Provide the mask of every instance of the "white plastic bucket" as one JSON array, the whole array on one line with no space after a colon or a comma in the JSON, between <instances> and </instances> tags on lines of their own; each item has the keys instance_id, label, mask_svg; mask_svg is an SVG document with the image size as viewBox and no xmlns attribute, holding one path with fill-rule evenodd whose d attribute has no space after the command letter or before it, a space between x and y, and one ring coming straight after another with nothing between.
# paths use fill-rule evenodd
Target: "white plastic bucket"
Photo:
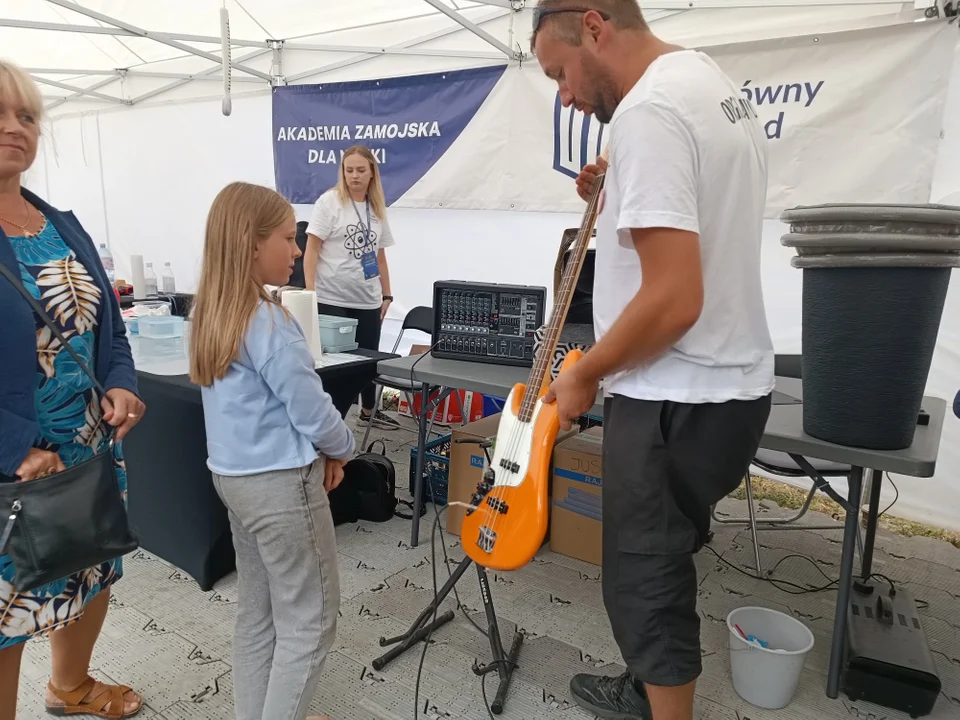
<instances>
[{"instance_id":1,"label":"white plastic bucket","mask_svg":"<svg viewBox=\"0 0 960 720\"><path fill-rule=\"evenodd\" d=\"M814 645L814 635L804 624L793 617L777 611L760 607L742 607L734 610L727 616L731 670L734 687L739 696L756 707L774 710L784 708L791 702L796 691L807 655ZM740 630L748 637L752 636L766 643L767 647L745 640Z\"/></svg>"}]
</instances>

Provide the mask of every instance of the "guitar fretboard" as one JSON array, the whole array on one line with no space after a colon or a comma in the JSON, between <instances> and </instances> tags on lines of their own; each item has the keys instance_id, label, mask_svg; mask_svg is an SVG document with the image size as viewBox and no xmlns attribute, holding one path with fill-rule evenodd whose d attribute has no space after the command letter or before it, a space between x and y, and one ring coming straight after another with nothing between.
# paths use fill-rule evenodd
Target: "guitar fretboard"
<instances>
[{"instance_id":1,"label":"guitar fretboard","mask_svg":"<svg viewBox=\"0 0 960 720\"><path fill-rule=\"evenodd\" d=\"M570 257L563 271L543 340L539 348L527 382L518 417L521 422L529 422L532 418L546 374L549 370L569 308L577 281L583 264L599 211L599 200L604 186L605 174L600 174L588 203L578 235L570 250Z\"/></svg>"}]
</instances>

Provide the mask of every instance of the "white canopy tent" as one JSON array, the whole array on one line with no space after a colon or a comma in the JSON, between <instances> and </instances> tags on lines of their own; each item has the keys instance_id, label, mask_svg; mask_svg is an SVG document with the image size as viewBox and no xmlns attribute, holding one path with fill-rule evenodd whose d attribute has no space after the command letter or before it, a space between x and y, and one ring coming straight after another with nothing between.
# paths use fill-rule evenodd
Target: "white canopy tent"
<instances>
[{"instance_id":1,"label":"white canopy tent","mask_svg":"<svg viewBox=\"0 0 960 720\"><path fill-rule=\"evenodd\" d=\"M172 262L180 289L193 290L197 276L204 218L214 195L228 182L239 179L274 186L274 161L271 140L271 90L274 86L390 78L494 65L536 65L529 52L532 0L166 0L3 0L0 4L0 55L26 67L42 87L48 112L41 154L26 181L55 205L74 210L92 237L113 249L119 276L129 278L128 256L140 253L157 265ZM579 225L579 215L568 213L435 210L409 205L391 208L391 225L399 243L389 254L395 301L391 317L394 324L414 305L429 304L433 280L459 278L550 286L557 244L563 229ZM712 52L775 45L784 39L951 20L955 30L958 0L640 0L652 29L666 40ZM960 530L960 422L948 412L936 478L923 480L895 477L901 495L894 514ZM778 352L800 352L801 273L788 264L792 252L780 246L781 223L765 222L764 287L767 311ZM952 134L960 125L960 53L946 97L936 168L919 183L930 189L930 201L960 203L960 138ZM960 290L952 283L927 392L951 400L960 385ZM231 115L222 116L224 46L229 47ZM881 179L853 173L845 180L868 192ZM221 8L229 12L229 41L222 34ZM386 327L383 345L390 347L394 338ZM902 175L918 172L905 162ZM303 219L310 207L297 206Z\"/></svg>"},{"instance_id":2,"label":"white canopy tent","mask_svg":"<svg viewBox=\"0 0 960 720\"><path fill-rule=\"evenodd\" d=\"M58 114L159 101L167 102L216 95L223 80L223 45L229 44L232 92L241 95L281 84L312 83L388 77L532 60L528 45L533 0L166 0L160 3L131 0L4 0L0 13L0 47L42 83L51 112ZM938 9L939 0L663 0L641 3L654 30L667 39L688 46L701 47L906 22L924 17L926 10L949 13L956 3ZM221 7L229 11L229 31L221 23Z\"/></svg>"}]
</instances>

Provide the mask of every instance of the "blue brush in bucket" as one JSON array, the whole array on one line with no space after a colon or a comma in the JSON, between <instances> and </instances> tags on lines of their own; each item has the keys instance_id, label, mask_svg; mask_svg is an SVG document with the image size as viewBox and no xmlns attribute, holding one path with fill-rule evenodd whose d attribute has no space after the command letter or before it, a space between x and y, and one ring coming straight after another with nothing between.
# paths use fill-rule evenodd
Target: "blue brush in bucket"
<instances>
[{"instance_id":1,"label":"blue brush in bucket","mask_svg":"<svg viewBox=\"0 0 960 720\"><path fill-rule=\"evenodd\" d=\"M758 607L744 607L733 610L727 617L731 671L734 687L739 696L749 703L760 708L776 710L787 706L792 700L799 683L806 657L814 644L814 635L803 623L788 615L771 609Z\"/></svg>"}]
</instances>

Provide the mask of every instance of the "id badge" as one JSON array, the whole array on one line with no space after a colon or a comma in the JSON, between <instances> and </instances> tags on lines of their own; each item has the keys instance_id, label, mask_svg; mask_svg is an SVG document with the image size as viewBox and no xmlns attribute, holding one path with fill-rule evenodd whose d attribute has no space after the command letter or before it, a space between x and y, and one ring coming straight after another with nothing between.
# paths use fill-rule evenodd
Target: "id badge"
<instances>
[{"instance_id":1,"label":"id badge","mask_svg":"<svg viewBox=\"0 0 960 720\"><path fill-rule=\"evenodd\" d=\"M365 252L362 254L361 261L365 280L376 278L380 276L376 255L371 252Z\"/></svg>"}]
</instances>

